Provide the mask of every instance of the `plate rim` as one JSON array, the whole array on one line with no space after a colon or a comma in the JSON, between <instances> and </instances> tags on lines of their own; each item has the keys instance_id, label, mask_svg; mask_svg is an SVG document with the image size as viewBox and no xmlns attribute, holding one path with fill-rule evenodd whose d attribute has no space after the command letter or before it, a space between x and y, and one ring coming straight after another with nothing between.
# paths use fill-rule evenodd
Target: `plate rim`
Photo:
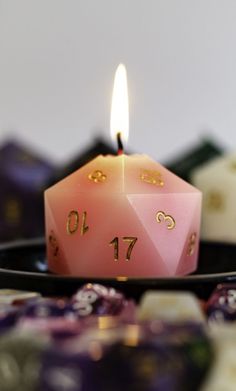
<instances>
[{"instance_id":1,"label":"plate rim","mask_svg":"<svg viewBox=\"0 0 236 391\"><path fill-rule=\"evenodd\" d=\"M23 271L15 269L8 269L0 267L0 274L12 274L22 276L28 276L46 279L55 280L55 279L59 280L63 279L75 281L84 280L82 281L88 280L110 282L117 282L121 283L124 282L143 283L160 282L164 283L173 282L185 282L189 281L196 282L209 280L213 281L225 277L236 277L236 271L228 272L215 273L201 274L187 275L183 276L161 277L146 277L142 278L138 277L127 277L123 276L113 277L101 277L81 276L61 275L57 274L43 273L27 271ZM27 239L23 239L5 242L0 243L0 252L5 251L10 251L19 248L39 246L45 246L45 237L37 237L39 238Z\"/></svg>"}]
</instances>

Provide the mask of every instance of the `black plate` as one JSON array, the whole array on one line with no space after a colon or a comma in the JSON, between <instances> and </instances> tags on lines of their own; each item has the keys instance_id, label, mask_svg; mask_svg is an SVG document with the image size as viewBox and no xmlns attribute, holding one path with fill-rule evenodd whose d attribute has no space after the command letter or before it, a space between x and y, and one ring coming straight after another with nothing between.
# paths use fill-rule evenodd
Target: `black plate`
<instances>
[{"instance_id":1,"label":"black plate","mask_svg":"<svg viewBox=\"0 0 236 391\"><path fill-rule=\"evenodd\" d=\"M174 278L130 279L123 281L113 278L89 278L62 276L54 275L48 272L45 251L45 244L43 239L37 239L28 241L7 243L0 246L0 287L36 291L49 296L64 295L68 296L72 294L81 286L87 282L97 282L115 287L123 291L128 297L132 297L138 300L144 291L148 289L179 290L189 290L195 293L201 298L206 299L218 283L231 282L236 282L236 245L217 244L201 242L198 270L192 275Z\"/></svg>"}]
</instances>

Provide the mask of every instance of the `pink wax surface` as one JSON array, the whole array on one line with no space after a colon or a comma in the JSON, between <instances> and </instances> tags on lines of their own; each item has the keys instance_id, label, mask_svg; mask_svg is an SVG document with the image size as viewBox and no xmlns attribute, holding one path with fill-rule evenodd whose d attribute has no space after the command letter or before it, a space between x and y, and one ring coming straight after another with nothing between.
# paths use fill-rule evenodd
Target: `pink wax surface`
<instances>
[{"instance_id":1,"label":"pink wax surface","mask_svg":"<svg viewBox=\"0 0 236 391\"><path fill-rule=\"evenodd\" d=\"M46 232L48 265L51 271L60 274L87 277L126 277L151 278L168 276L183 275L195 271L197 264L200 230L201 200L201 192L169 171L161 165L145 155L128 155L109 156L99 156L52 187L45 191Z\"/></svg>"}]
</instances>

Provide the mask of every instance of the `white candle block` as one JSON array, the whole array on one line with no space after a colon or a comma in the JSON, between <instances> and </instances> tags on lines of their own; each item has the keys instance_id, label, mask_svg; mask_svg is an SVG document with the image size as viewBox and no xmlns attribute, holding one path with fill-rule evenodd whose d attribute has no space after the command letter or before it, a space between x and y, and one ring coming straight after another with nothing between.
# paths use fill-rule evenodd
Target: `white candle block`
<instances>
[{"instance_id":1,"label":"white candle block","mask_svg":"<svg viewBox=\"0 0 236 391\"><path fill-rule=\"evenodd\" d=\"M138 316L139 320L158 320L178 322L189 321L204 322L205 318L201 309L198 301L195 296L191 293L187 292L177 292L153 291L149 290L142 296L138 311Z\"/></svg>"},{"instance_id":2,"label":"white candle block","mask_svg":"<svg viewBox=\"0 0 236 391\"><path fill-rule=\"evenodd\" d=\"M236 154L232 154L219 158L215 159L209 163L195 170L192 174L192 183L203 193L202 218L202 225L201 236L204 240L236 243L236 210L235 206L236 188Z\"/></svg>"}]
</instances>

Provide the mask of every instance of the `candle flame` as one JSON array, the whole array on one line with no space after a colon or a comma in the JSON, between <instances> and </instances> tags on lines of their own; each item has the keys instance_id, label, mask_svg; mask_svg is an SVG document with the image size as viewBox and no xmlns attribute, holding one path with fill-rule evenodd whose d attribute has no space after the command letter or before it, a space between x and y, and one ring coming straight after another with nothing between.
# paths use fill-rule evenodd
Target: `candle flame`
<instances>
[{"instance_id":1,"label":"candle flame","mask_svg":"<svg viewBox=\"0 0 236 391\"><path fill-rule=\"evenodd\" d=\"M113 139L117 139L117 134L120 133L122 141L128 141L129 125L129 104L128 97L127 76L126 67L122 64L120 64L117 69L115 75L113 91L112 99L111 112L110 124L111 136Z\"/></svg>"}]
</instances>

